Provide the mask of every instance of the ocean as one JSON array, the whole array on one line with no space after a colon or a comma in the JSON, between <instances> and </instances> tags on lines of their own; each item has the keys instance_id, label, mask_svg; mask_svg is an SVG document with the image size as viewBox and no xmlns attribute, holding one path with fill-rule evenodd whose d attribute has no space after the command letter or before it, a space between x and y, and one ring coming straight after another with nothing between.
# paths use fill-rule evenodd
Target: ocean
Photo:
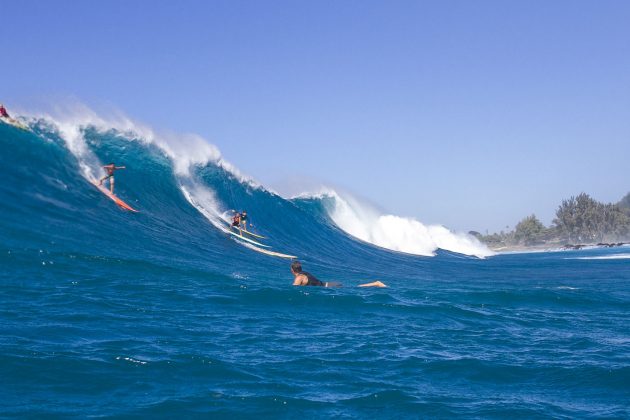
<instances>
[{"instance_id":1,"label":"ocean","mask_svg":"<svg viewBox=\"0 0 630 420\"><path fill-rule=\"evenodd\" d=\"M0 122L1 164L4 170L0 195L0 417L47 417L379 418L630 418L630 247L495 255L472 237L413 220L378 214L335 192L285 198L246 177L221 157L217 150L194 139L166 140L153 132L97 121L61 122L48 118L31 118L28 132ZM88 182L102 175L98 167L112 161L128 168L116 173L116 194L141 212L125 212ZM231 209L246 209L266 248L244 242L222 230ZM289 259L265 255L253 247L297 256L305 269L325 281L342 282L339 288L293 287ZM358 284L378 280L389 288L358 288Z\"/></svg>"}]
</instances>

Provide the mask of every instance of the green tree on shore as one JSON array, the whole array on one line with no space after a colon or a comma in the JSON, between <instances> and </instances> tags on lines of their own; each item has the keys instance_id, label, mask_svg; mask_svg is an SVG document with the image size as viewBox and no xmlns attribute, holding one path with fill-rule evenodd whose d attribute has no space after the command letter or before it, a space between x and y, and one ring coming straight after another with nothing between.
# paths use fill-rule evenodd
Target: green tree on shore
<instances>
[{"instance_id":1,"label":"green tree on shore","mask_svg":"<svg viewBox=\"0 0 630 420\"><path fill-rule=\"evenodd\" d=\"M546 231L545 227L537 218L534 214L526 217L516 225L514 233L514 239L517 243L525 245L533 245L543 241L545 232Z\"/></svg>"},{"instance_id":2,"label":"green tree on shore","mask_svg":"<svg viewBox=\"0 0 630 420\"><path fill-rule=\"evenodd\" d=\"M513 231L482 235L476 232L479 239L490 246L497 248L513 245L523 245L528 246L543 243L567 241L573 244L579 244L622 241L630 241L630 192L616 204L605 204L595 200L585 193L581 193L577 196L562 201L556 212L556 216L551 227L547 228L532 214L519 222Z\"/></svg>"},{"instance_id":3,"label":"green tree on shore","mask_svg":"<svg viewBox=\"0 0 630 420\"><path fill-rule=\"evenodd\" d=\"M605 204L598 202L584 192L577 196L563 201L556 212L556 217L553 222L557 233L562 239L567 239L575 243L587 243L600 242L606 239L617 239L626 237L630 231L630 218L615 204Z\"/></svg>"},{"instance_id":4,"label":"green tree on shore","mask_svg":"<svg viewBox=\"0 0 630 420\"><path fill-rule=\"evenodd\" d=\"M595 228L592 222L597 212L597 202L591 198L588 194L582 193L580 195L563 200L556 212L556 217L553 222L557 232L561 238L574 242L589 242L593 240Z\"/></svg>"},{"instance_id":5,"label":"green tree on shore","mask_svg":"<svg viewBox=\"0 0 630 420\"><path fill-rule=\"evenodd\" d=\"M601 233L599 240L618 240L630 237L630 216L622 211L618 204L601 204L601 216L599 228L599 232Z\"/></svg>"},{"instance_id":6,"label":"green tree on shore","mask_svg":"<svg viewBox=\"0 0 630 420\"><path fill-rule=\"evenodd\" d=\"M621 210L629 216L630 216L630 192L624 196L619 202L618 205Z\"/></svg>"}]
</instances>

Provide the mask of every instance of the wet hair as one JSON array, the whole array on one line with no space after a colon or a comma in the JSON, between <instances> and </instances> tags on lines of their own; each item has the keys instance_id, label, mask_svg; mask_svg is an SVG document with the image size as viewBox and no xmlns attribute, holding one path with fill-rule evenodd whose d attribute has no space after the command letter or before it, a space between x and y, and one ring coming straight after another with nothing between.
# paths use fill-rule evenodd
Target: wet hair
<instances>
[{"instance_id":1,"label":"wet hair","mask_svg":"<svg viewBox=\"0 0 630 420\"><path fill-rule=\"evenodd\" d=\"M297 261L293 261L291 265L291 270L296 273L301 273L302 271L302 267L300 262L296 260Z\"/></svg>"}]
</instances>

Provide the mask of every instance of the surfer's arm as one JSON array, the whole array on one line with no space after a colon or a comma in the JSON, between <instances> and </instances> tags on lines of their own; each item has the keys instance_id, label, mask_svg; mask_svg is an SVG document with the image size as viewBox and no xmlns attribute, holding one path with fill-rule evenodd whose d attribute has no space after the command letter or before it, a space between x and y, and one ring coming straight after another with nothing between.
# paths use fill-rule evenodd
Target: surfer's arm
<instances>
[{"instance_id":1,"label":"surfer's arm","mask_svg":"<svg viewBox=\"0 0 630 420\"><path fill-rule=\"evenodd\" d=\"M374 281L374 282L362 284L357 287L389 287L380 281Z\"/></svg>"},{"instance_id":2,"label":"surfer's arm","mask_svg":"<svg viewBox=\"0 0 630 420\"><path fill-rule=\"evenodd\" d=\"M120 166L119 167L115 167L113 168L118 170L119 169L126 169L126 167L124 166Z\"/></svg>"}]
</instances>

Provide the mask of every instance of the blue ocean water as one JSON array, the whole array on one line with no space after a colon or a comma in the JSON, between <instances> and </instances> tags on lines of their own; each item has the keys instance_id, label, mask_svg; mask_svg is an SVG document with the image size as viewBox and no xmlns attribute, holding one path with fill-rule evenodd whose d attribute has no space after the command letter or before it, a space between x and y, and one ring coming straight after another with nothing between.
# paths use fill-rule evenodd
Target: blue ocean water
<instances>
[{"instance_id":1,"label":"blue ocean water","mask_svg":"<svg viewBox=\"0 0 630 420\"><path fill-rule=\"evenodd\" d=\"M192 174L179 175L172 158L156 145L120 131L88 127L81 128L81 147L71 144L50 121L31 121L32 133L0 123L0 164L5 169L0 196L0 415L7 416L241 417L442 418L630 418L630 248L500 255L483 259L441 250L432 258L388 251L354 239L336 226L327 214L325 199L285 199L244 181L218 162L193 165ZM222 233L199 209L211 211L209 201L223 208L246 208L273 249L298 256L306 269L326 281L342 281L342 288L293 288L288 260L257 253ZM117 173L116 193L141 211L137 215L122 210L87 182L87 168L92 160L125 164L129 169ZM192 206L181 189L211 191ZM378 279L391 286L385 289L357 288L357 284Z\"/></svg>"}]
</instances>

